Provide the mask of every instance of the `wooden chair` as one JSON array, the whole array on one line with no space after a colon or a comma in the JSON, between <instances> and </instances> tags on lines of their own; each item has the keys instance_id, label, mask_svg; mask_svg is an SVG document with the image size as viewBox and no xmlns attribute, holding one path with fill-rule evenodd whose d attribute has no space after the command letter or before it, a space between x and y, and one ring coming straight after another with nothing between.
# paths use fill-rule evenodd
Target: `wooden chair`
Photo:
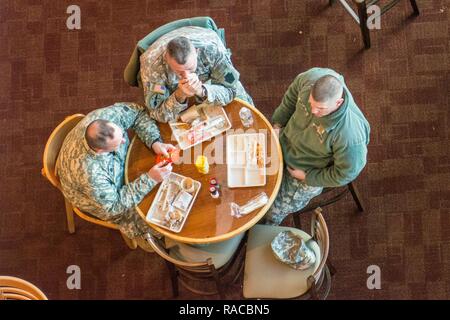
<instances>
[{"instance_id":1,"label":"wooden chair","mask_svg":"<svg viewBox=\"0 0 450 320\"><path fill-rule=\"evenodd\" d=\"M348 4L346 0L338 0L345 9L354 19L360 27L361 32L363 39L364 44L366 49L369 49L371 46L370 35L369 30L367 24L368 17L367 12L367 8L373 5L375 5L381 0L352 0L357 7L358 14L356 14L352 7ZM380 8L380 16L382 15L392 8L401 1L399 0L392 0L388 3ZM415 0L410 0L411 5L415 16L419 15L419 10L417 4ZM329 0L330 7L336 0Z\"/></svg>"},{"instance_id":2,"label":"wooden chair","mask_svg":"<svg viewBox=\"0 0 450 320\"><path fill-rule=\"evenodd\" d=\"M329 236L327 226L321 213L321 209L317 208L314 213L311 220L311 236L299 229L279 226L257 224L249 231L245 261L243 292L244 298L291 299L326 299L329 293L331 286L331 277L334 275L335 271L328 259L329 247ZM278 233L289 230L300 236L306 241L312 238L315 242L310 246L316 254L316 262L314 266L306 270L296 270L281 262L276 259L271 248L271 243Z\"/></svg>"},{"instance_id":3,"label":"wooden chair","mask_svg":"<svg viewBox=\"0 0 450 320\"><path fill-rule=\"evenodd\" d=\"M0 300L49 300L46 296L41 290L31 283L26 281L19 278L8 276L0 276Z\"/></svg>"},{"instance_id":4,"label":"wooden chair","mask_svg":"<svg viewBox=\"0 0 450 320\"><path fill-rule=\"evenodd\" d=\"M43 167L41 173L55 187L61 191L61 185L59 179L56 174L55 168L57 159L61 148L65 138L70 131L84 118L84 114L75 114L68 117L55 128L51 134L46 144L43 157ZM93 216L83 212L79 208L75 207L64 197L66 210L67 222L69 233L73 234L75 231L74 212L81 218L85 220L101 226L116 230L120 230L118 225L101 220ZM126 235L121 232L123 238L130 249L136 249L137 245L136 241L127 237Z\"/></svg>"},{"instance_id":5,"label":"wooden chair","mask_svg":"<svg viewBox=\"0 0 450 320\"><path fill-rule=\"evenodd\" d=\"M363 212L365 211L363 203L358 190L353 182L351 182L343 187L337 188L324 188L322 192L319 196L315 198L304 208L296 212L293 216L294 221L297 228L301 228L301 218L302 214L313 210L319 207L323 208L336 202L345 197L348 192L351 192L352 197L356 204L359 212ZM332 192L337 190L337 193L329 197L326 196L332 194Z\"/></svg>"},{"instance_id":6,"label":"wooden chair","mask_svg":"<svg viewBox=\"0 0 450 320\"><path fill-rule=\"evenodd\" d=\"M227 286L236 282L243 269L243 248L245 241L245 235L241 234L227 241L201 246L191 246L180 243L174 246L167 246L164 241L151 236L147 239L154 251L164 259L170 274L173 296L177 297L179 293L178 283L190 291L202 295L213 295L217 294L221 299L225 299ZM182 250L175 250L180 246L188 249L184 251L192 251L184 255L180 253ZM210 290L202 288L208 284L212 284L214 288ZM232 281L225 281L225 277L232 277Z\"/></svg>"}]
</instances>

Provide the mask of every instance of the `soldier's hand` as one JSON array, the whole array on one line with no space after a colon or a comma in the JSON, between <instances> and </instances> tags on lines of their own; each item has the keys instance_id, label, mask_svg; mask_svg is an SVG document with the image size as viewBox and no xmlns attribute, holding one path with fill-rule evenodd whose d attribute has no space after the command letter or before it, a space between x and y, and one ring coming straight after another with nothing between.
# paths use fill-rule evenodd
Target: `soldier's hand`
<instances>
[{"instance_id":1,"label":"soldier's hand","mask_svg":"<svg viewBox=\"0 0 450 320\"><path fill-rule=\"evenodd\" d=\"M203 83L199 80L198 75L194 73L190 74L189 73L188 79L187 77L189 83L190 89L194 91L197 96L201 97L203 92L203 88L202 87Z\"/></svg>"},{"instance_id":2,"label":"soldier's hand","mask_svg":"<svg viewBox=\"0 0 450 320\"><path fill-rule=\"evenodd\" d=\"M282 127L280 124L276 123L274 123L273 126L274 131L277 137L279 138L279 134Z\"/></svg>"},{"instance_id":3,"label":"soldier's hand","mask_svg":"<svg viewBox=\"0 0 450 320\"><path fill-rule=\"evenodd\" d=\"M159 163L152 167L148 172L149 176L158 183L163 181L168 174L172 171L172 165L169 163L168 165L166 161Z\"/></svg>"},{"instance_id":4,"label":"soldier's hand","mask_svg":"<svg viewBox=\"0 0 450 320\"><path fill-rule=\"evenodd\" d=\"M302 181L305 180L306 177L306 173L302 170L298 169L294 169L288 166L287 165L287 169L291 175L293 177L297 179Z\"/></svg>"},{"instance_id":5,"label":"soldier's hand","mask_svg":"<svg viewBox=\"0 0 450 320\"><path fill-rule=\"evenodd\" d=\"M158 141L154 143L153 142L152 147L153 151L157 154L161 154L165 157L169 157L169 152L175 151L176 149L176 147L171 144L166 144Z\"/></svg>"},{"instance_id":6,"label":"soldier's hand","mask_svg":"<svg viewBox=\"0 0 450 320\"><path fill-rule=\"evenodd\" d=\"M178 84L178 86L177 90L180 90L180 93L187 97L191 97L195 95L195 91L191 86L188 79L181 79Z\"/></svg>"}]
</instances>

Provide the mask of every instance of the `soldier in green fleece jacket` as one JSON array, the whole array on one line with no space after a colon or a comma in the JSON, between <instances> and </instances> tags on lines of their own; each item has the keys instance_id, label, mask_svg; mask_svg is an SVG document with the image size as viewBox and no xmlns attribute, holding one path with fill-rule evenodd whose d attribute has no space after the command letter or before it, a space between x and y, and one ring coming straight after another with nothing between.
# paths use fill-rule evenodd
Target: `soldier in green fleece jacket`
<instances>
[{"instance_id":1,"label":"soldier in green fleece jacket","mask_svg":"<svg viewBox=\"0 0 450 320\"><path fill-rule=\"evenodd\" d=\"M288 214L298 211L307 205L311 199L322 192L323 187L336 187L345 185L355 179L365 166L370 132L369 124L356 104L341 75L330 69L320 68L313 68L298 75L287 91L280 105L275 111L272 119L275 128L281 129L279 137L285 163L285 170L280 191L272 206L266 214L266 223L278 225Z\"/></svg>"}]
</instances>

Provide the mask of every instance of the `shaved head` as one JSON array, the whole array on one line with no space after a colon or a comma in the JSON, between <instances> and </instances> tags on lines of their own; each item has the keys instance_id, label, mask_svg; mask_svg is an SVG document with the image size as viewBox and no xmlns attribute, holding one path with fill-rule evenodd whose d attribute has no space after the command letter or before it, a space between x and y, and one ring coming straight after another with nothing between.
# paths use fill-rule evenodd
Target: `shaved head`
<instances>
[{"instance_id":1,"label":"shaved head","mask_svg":"<svg viewBox=\"0 0 450 320\"><path fill-rule=\"evenodd\" d=\"M190 55L195 51L195 48L188 38L181 36L176 38L175 38L170 41L167 46L167 52L170 56L172 58L179 64L182 65L186 64Z\"/></svg>"},{"instance_id":2,"label":"shaved head","mask_svg":"<svg viewBox=\"0 0 450 320\"><path fill-rule=\"evenodd\" d=\"M330 75L326 75L318 79L315 83L312 88L311 94L313 99L318 102L323 103L333 102L342 97L343 91L343 86L340 80L334 76Z\"/></svg>"}]
</instances>

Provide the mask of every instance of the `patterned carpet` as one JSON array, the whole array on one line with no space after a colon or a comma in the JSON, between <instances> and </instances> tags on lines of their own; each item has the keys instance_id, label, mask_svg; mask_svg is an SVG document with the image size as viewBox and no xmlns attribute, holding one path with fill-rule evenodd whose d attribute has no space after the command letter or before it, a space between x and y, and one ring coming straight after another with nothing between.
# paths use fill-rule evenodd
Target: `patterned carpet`
<instances>
[{"instance_id":1,"label":"patterned carpet","mask_svg":"<svg viewBox=\"0 0 450 320\"><path fill-rule=\"evenodd\" d=\"M153 29L169 21L194 16L211 16L219 26L225 28L228 45L233 51L232 59L257 106L268 118L272 115L287 87L297 74L314 66L330 67L343 74L352 93L371 124L372 129L368 165L356 181L369 212L359 216L350 197L325 210L331 238L330 253L338 272L333 281L330 299L450 299L450 250L449 43L450 4L444 0L417 1L422 14L413 19L408 1L403 1L381 18L381 30L372 31L372 49L363 51L359 28L339 4L329 7L326 0L235 1L203 0L179 1L98 1L80 0L75 3L81 7L81 30L67 30L66 25L68 1L2 0L0 6L0 177L0 274L17 276L32 282L43 290L50 299L171 299L171 289L167 269L159 257L140 250L130 251L117 232L76 219L77 233L68 235L62 197L40 174L44 144L53 128L68 114L81 113L119 101L143 101L141 90L127 86L123 80L123 70L137 41ZM81 269L81 290L68 290L66 268L77 264ZM378 265L381 270L381 290L369 290L366 285L369 265ZM182 289L181 299L204 299ZM241 299L240 287L236 286L227 297Z\"/></svg>"}]
</instances>

